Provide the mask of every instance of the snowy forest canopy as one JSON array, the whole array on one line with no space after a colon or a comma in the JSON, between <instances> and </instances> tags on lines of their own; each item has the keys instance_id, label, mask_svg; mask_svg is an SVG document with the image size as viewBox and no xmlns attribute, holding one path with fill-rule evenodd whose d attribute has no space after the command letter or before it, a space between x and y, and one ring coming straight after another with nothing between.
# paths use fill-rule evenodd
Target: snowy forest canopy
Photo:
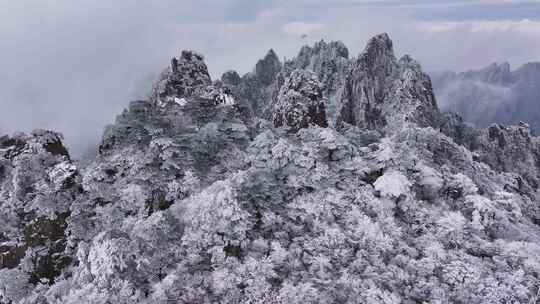
<instances>
[{"instance_id":1,"label":"snowy forest canopy","mask_svg":"<svg viewBox=\"0 0 540 304\"><path fill-rule=\"evenodd\" d=\"M540 140L532 135L526 122L513 126L494 125L479 130L465 124L459 115L439 111L430 78L410 56L395 57L392 40L385 33L372 38L362 53L352 58L342 42L322 42L303 47L295 58L281 63L273 49L245 76L229 70L218 80L211 80L203 55L185 50L164 70L146 100L133 101L104 132L97 159L84 166L71 159L59 133L43 130L0 137L0 250L0 304L23 303L359 303L535 303L538 298L540 266Z\"/></svg>"}]
</instances>

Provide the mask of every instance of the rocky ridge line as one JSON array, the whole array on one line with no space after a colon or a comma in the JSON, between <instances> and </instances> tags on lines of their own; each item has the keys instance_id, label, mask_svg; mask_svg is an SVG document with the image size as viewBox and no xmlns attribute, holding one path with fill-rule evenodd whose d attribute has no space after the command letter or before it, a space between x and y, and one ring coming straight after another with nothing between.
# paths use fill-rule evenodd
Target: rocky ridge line
<instances>
[{"instance_id":1,"label":"rocky ridge line","mask_svg":"<svg viewBox=\"0 0 540 304\"><path fill-rule=\"evenodd\" d=\"M1 229L0 303L151 303L173 300L179 303L524 303L537 293L536 283L540 273L539 139L531 135L527 125L474 129L466 126L458 115L439 112L429 78L409 55L397 60L388 34L373 37L358 58L351 58L342 42L322 42L302 49L297 57L282 64L272 49L246 76L230 70L217 81L211 81L202 55L186 50L164 71L148 100L133 101L104 132L98 158L81 172L70 159L58 133L43 131L0 138L0 215L6 224Z\"/></svg>"}]
</instances>

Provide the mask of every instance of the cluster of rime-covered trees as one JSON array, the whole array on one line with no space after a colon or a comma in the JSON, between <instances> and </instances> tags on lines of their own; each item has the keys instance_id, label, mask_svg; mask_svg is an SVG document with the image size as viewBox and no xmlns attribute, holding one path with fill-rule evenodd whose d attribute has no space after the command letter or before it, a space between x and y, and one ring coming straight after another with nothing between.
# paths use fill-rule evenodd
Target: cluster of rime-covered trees
<instances>
[{"instance_id":1,"label":"cluster of rime-covered trees","mask_svg":"<svg viewBox=\"0 0 540 304\"><path fill-rule=\"evenodd\" d=\"M105 130L98 157L83 168L69 158L58 134L45 131L0 138L0 218L6 223L0 227L0 303L56 304L100 303L367 303L371 304L454 303L534 303L538 297L540 266L540 205L538 201L538 140L530 135L526 126L480 130L468 129L458 118L438 112L429 79L409 56L396 60L388 35L374 37L358 59L350 59L341 42L304 47L298 57L282 65L271 51L254 72L242 77L230 71L221 81L211 82L201 55L186 51L163 73L149 100L134 102Z\"/></svg>"}]
</instances>

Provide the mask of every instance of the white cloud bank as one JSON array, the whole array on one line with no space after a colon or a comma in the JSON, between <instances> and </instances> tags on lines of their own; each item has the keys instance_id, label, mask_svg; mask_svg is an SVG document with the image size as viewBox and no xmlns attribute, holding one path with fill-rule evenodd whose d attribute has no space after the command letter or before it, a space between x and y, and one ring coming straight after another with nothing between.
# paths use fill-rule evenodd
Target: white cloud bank
<instances>
[{"instance_id":1,"label":"white cloud bank","mask_svg":"<svg viewBox=\"0 0 540 304\"><path fill-rule=\"evenodd\" d=\"M318 23L295 22L291 22L284 25L283 28L284 33L291 35L301 36L308 35L321 30L324 26L322 24Z\"/></svg>"}]
</instances>

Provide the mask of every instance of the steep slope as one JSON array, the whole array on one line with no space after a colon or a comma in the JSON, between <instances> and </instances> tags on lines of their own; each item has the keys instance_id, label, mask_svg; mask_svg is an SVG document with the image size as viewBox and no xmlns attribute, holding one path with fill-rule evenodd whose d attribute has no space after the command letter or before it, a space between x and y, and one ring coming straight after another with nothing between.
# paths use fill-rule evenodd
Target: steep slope
<instances>
[{"instance_id":1,"label":"steep slope","mask_svg":"<svg viewBox=\"0 0 540 304\"><path fill-rule=\"evenodd\" d=\"M61 135L50 131L37 130L30 134L17 134L12 137L6 136L0 137L0 216L2 223L0 230L0 279L4 286L0 295L0 303L9 303L9 300L16 301L31 293L33 288L41 284L45 286L53 284L71 264L70 248L67 247L67 219L70 215L70 208L82 191L79 174L76 167L70 160L66 149L63 145Z\"/></svg>"},{"instance_id":2,"label":"steep slope","mask_svg":"<svg viewBox=\"0 0 540 304\"><path fill-rule=\"evenodd\" d=\"M327 44L323 39L312 47L308 46L304 46L296 57L285 62L283 69L279 75L277 81L279 85L283 85L286 78L294 71L298 69L305 70L310 70L316 74L321 84L323 96L327 101L327 107L326 111L330 125L336 125L340 107L340 97L343 91L346 78L349 72L351 60L349 58L349 52L345 45L339 41L334 41Z\"/></svg>"},{"instance_id":3,"label":"steep slope","mask_svg":"<svg viewBox=\"0 0 540 304\"><path fill-rule=\"evenodd\" d=\"M276 100L279 90L279 85L275 82L282 65L274 50L269 50L263 59L258 61L253 72L245 74L241 79L236 71L231 71L227 72L222 75L221 81L229 91L235 95L241 112L243 113L246 120L252 120L256 117L261 117L266 119L270 119L272 115L272 107L268 100Z\"/></svg>"},{"instance_id":4,"label":"steep slope","mask_svg":"<svg viewBox=\"0 0 540 304\"><path fill-rule=\"evenodd\" d=\"M273 117L273 123L274 127L279 127L286 126L292 129L293 131L313 125L324 127L328 126L326 115L325 103L323 99L322 88L317 76L313 72L299 69L292 72L283 85L280 90L277 102L274 106Z\"/></svg>"},{"instance_id":5,"label":"steep slope","mask_svg":"<svg viewBox=\"0 0 540 304\"><path fill-rule=\"evenodd\" d=\"M29 271L17 248L30 245L6 245L12 266L0 268L0 303L407 303L527 303L537 295L540 270L540 206L538 202L539 140L530 134L527 125L472 130L456 114L440 114L429 78L409 55L396 59L390 38L385 34L373 37L358 58L349 59L348 51L340 42L322 43L303 48L297 57L282 64L273 50L257 64L253 72L242 76L232 71L212 83L202 55L186 50L166 68L148 100L134 102L105 130L98 158L79 175L67 157L55 132L1 139L2 164L23 171L30 184L51 181L48 187L38 186L40 197L53 197L47 204L26 197L33 189L12 186L19 171L0 170L2 198L23 197L3 204L2 219L13 219L4 233L11 241L19 235L25 219L10 213L12 209L53 210L46 215L65 214L65 224L43 243L66 244L45 251L66 262L55 264L54 280L28 280ZM72 168L69 174L46 174L58 166ZM26 161L17 161L21 150Z\"/></svg>"},{"instance_id":6,"label":"steep slope","mask_svg":"<svg viewBox=\"0 0 540 304\"><path fill-rule=\"evenodd\" d=\"M245 151L251 139L249 130L242 120L234 97L228 94L224 88L212 85L202 55L183 50L180 60L172 65L165 73L166 77L157 84L157 99L146 101L135 101L116 119L116 123L105 130L99 152L98 160L87 168L84 177L84 187L89 191L92 200L102 206L114 205L122 214L147 217L159 210L167 209L177 199L182 199L190 195L196 187L204 187L247 166ZM137 194L136 198L126 198L126 192ZM93 217L98 223L102 220L99 214ZM96 225L101 229L103 224Z\"/></svg>"},{"instance_id":7,"label":"steep slope","mask_svg":"<svg viewBox=\"0 0 540 304\"><path fill-rule=\"evenodd\" d=\"M390 123L394 129L399 121L413 121L421 126L436 126L438 112L429 77L421 71L420 65L407 55L398 61L395 57L392 42L387 34L383 34L375 37L370 40L365 50L356 61L345 85L345 90L342 97L344 106L341 110L341 118L343 122L370 129L379 129Z\"/></svg>"}]
</instances>

